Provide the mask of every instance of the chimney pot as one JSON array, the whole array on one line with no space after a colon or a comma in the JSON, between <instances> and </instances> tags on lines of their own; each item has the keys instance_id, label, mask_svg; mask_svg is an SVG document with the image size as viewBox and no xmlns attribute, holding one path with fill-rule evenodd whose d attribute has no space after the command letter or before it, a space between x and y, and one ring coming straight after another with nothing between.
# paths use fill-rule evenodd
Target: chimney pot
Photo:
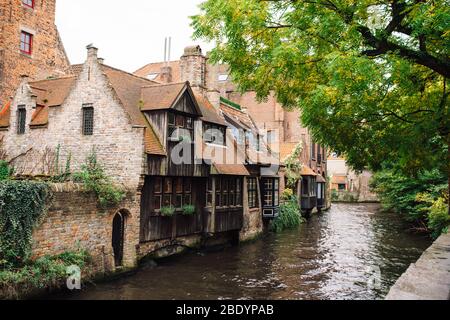
<instances>
[{"instance_id":1,"label":"chimney pot","mask_svg":"<svg viewBox=\"0 0 450 320\"><path fill-rule=\"evenodd\" d=\"M97 48L91 44L86 47L88 52L88 57L92 57L97 58L98 48Z\"/></svg>"},{"instance_id":2,"label":"chimney pot","mask_svg":"<svg viewBox=\"0 0 450 320\"><path fill-rule=\"evenodd\" d=\"M104 64L104 60L106 59L103 58L98 58L98 62L101 64Z\"/></svg>"}]
</instances>

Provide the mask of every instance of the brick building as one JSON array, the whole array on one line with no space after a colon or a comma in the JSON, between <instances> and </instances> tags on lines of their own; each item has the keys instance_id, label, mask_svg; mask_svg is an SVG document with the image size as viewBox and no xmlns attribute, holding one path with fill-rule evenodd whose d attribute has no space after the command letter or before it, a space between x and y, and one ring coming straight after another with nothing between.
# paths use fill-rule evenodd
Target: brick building
<instances>
[{"instance_id":1,"label":"brick building","mask_svg":"<svg viewBox=\"0 0 450 320\"><path fill-rule=\"evenodd\" d=\"M30 79L37 80L45 79L52 76L59 76L65 74L69 71L70 65L58 32L55 22L55 12L56 0L0 0L0 108L6 104L13 95L21 80L20 75L28 75Z\"/></svg>"}]
</instances>

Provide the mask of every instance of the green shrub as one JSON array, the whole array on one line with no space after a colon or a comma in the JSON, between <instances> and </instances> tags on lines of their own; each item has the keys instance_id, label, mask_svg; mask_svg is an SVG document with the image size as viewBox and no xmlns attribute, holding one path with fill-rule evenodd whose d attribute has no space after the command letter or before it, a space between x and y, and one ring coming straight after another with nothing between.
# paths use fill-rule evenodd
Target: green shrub
<instances>
[{"instance_id":1,"label":"green shrub","mask_svg":"<svg viewBox=\"0 0 450 320\"><path fill-rule=\"evenodd\" d=\"M95 193L101 208L107 208L121 202L125 198L125 193L121 189L114 185L104 171L103 167L98 163L95 151L93 151L87 158L85 164L81 168L81 172L77 172L73 174L73 180L76 182L82 182L88 190Z\"/></svg>"},{"instance_id":2,"label":"green shrub","mask_svg":"<svg viewBox=\"0 0 450 320\"><path fill-rule=\"evenodd\" d=\"M184 205L182 209L183 209L183 215L191 215L195 214L196 210L195 206L191 205Z\"/></svg>"},{"instance_id":3,"label":"green shrub","mask_svg":"<svg viewBox=\"0 0 450 320\"><path fill-rule=\"evenodd\" d=\"M385 170L375 174L371 184L372 189L377 193L379 197L384 210L396 212L400 214L408 221L421 225L426 225L431 233L433 237L437 237L448 224L448 206L445 199L448 197L448 181L446 175L436 170L420 172L416 177L409 177L391 170Z\"/></svg>"},{"instance_id":4,"label":"green shrub","mask_svg":"<svg viewBox=\"0 0 450 320\"><path fill-rule=\"evenodd\" d=\"M32 233L33 229L45 215L51 193L49 186L43 182L20 181L6 180L0 182L0 266L17 266L23 264L29 257L31 250Z\"/></svg>"},{"instance_id":5,"label":"green shrub","mask_svg":"<svg viewBox=\"0 0 450 320\"><path fill-rule=\"evenodd\" d=\"M176 210L173 206L163 206L165 207L161 207L160 211L161 215L166 217L170 217L174 215Z\"/></svg>"},{"instance_id":6,"label":"green shrub","mask_svg":"<svg viewBox=\"0 0 450 320\"><path fill-rule=\"evenodd\" d=\"M281 204L279 216L271 222L271 230L275 232L280 232L287 229L292 229L297 227L304 221L301 215L301 210L299 206L297 197L293 196L288 200Z\"/></svg>"},{"instance_id":7,"label":"green shrub","mask_svg":"<svg viewBox=\"0 0 450 320\"><path fill-rule=\"evenodd\" d=\"M1 160L0 163L0 181L3 181L9 179L12 173L12 169L9 166L8 162Z\"/></svg>"},{"instance_id":8,"label":"green shrub","mask_svg":"<svg viewBox=\"0 0 450 320\"><path fill-rule=\"evenodd\" d=\"M67 278L66 269L72 265L76 265L81 269L91 262L91 258L87 251L82 250L66 252L55 256L44 256L34 261L30 261L19 269L12 268L8 268L0 270L0 290L9 292L10 296L0 298L19 298L19 294L25 294L30 290L34 288L44 288L58 286Z\"/></svg>"}]
</instances>

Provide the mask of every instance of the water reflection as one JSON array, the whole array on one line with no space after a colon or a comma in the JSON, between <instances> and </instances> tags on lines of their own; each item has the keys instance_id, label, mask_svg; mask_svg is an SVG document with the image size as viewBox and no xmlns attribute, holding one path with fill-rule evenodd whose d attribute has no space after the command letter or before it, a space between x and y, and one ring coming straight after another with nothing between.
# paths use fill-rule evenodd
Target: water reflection
<instances>
[{"instance_id":1,"label":"water reflection","mask_svg":"<svg viewBox=\"0 0 450 320\"><path fill-rule=\"evenodd\" d=\"M82 292L74 294L64 294L51 298L64 299L320 299L382 299L390 287L411 262L415 262L423 251L431 244L426 237L410 233L395 214L378 213L378 206L370 204L360 205L336 204L329 212L312 218L297 230L276 234L267 234L261 239L253 243L212 253L196 253L167 259L159 263L157 267L144 268L132 276L108 283L92 286ZM368 280L375 275L372 289ZM381 273L378 280L377 269Z\"/></svg>"}]
</instances>

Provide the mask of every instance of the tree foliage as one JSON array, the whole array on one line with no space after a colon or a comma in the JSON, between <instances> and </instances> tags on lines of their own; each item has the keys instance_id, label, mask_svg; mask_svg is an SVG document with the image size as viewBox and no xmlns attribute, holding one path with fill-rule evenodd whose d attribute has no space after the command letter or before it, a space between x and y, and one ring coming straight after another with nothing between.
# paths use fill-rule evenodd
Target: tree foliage
<instances>
[{"instance_id":1,"label":"tree foliage","mask_svg":"<svg viewBox=\"0 0 450 320\"><path fill-rule=\"evenodd\" d=\"M449 224L447 197L447 180L446 176L437 170L427 171L421 171L414 179L408 176L390 169L386 169L375 174L371 186L378 195L385 210L393 211L403 215L408 220L418 226L427 229L432 232L433 237L437 237Z\"/></svg>"},{"instance_id":2,"label":"tree foliage","mask_svg":"<svg viewBox=\"0 0 450 320\"><path fill-rule=\"evenodd\" d=\"M384 0L377 1L361 0L207 0L201 6L201 14L192 18L195 36L217 43L210 56L213 62L228 63L233 78L241 90L255 90L260 100L275 92L277 99L287 108L300 107L303 123L310 128L316 140L345 155L350 165L359 170L369 165L378 170L382 161L391 160L405 171L417 173L418 169L438 167L443 171L448 171L446 147L450 142L450 110L448 100L448 79L450 75L450 1Z\"/></svg>"}]
</instances>

